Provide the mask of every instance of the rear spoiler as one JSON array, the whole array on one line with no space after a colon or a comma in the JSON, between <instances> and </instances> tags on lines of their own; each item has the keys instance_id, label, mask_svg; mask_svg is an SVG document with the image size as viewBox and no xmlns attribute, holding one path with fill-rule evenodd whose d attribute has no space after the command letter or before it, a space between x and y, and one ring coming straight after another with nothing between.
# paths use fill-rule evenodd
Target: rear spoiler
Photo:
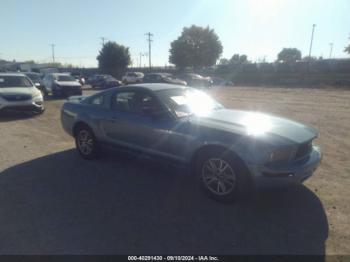
<instances>
[{"instance_id":1,"label":"rear spoiler","mask_svg":"<svg viewBox=\"0 0 350 262\"><path fill-rule=\"evenodd\" d=\"M68 102L79 103L87 97L88 96L71 96L67 98L67 100Z\"/></svg>"}]
</instances>

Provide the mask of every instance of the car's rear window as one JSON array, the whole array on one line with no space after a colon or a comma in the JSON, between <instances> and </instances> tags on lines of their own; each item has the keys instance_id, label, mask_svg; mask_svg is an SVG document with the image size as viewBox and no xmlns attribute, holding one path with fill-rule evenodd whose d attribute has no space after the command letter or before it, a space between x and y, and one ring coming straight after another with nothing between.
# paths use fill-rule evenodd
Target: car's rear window
<instances>
[{"instance_id":1,"label":"car's rear window","mask_svg":"<svg viewBox=\"0 0 350 262\"><path fill-rule=\"evenodd\" d=\"M24 87L32 87L33 85L29 79L27 77L23 76L0 76L0 88L5 88Z\"/></svg>"}]
</instances>

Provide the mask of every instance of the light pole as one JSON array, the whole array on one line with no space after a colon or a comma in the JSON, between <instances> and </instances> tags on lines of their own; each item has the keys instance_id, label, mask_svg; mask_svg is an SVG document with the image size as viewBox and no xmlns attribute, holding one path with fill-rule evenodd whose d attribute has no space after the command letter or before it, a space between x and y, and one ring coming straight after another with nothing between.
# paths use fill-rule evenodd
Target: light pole
<instances>
[{"instance_id":1,"label":"light pole","mask_svg":"<svg viewBox=\"0 0 350 262\"><path fill-rule=\"evenodd\" d=\"M55 44L51 44L52 58L53 63L55 63Z\"/></svg>"},{"instance_id":2,"label":"light pole","mask_svg":"<svg viewBox=\"0 0 350 262\"><path fill-rule=\"evenodd\" d=\"M147 35L148 39L147 37L147 40L149 44L149 50L148 54L149 58L149 69L151 70L152 65L151 62L151 42L153 41L152 38L153 34L149 32L149 33L144 34Z\"/></svg>"},{"instance_id":3,"label":"light pole","mask_svg":"<svg viewBox=\"0 0 350 262\"><path fill-rule=\"evenodd\" d=\"M311 58L311 54L313 42L314 32L316 25L317 24L313 24L312 27L312 31L310 44L309 53L309 58Z\"/></svg>"},{"instance_id":4,"label":"light pole","mask_svg":"<svg viewBox=\"0 0 350 262\"><path fill-rule=\"evenodd\" d=\"M142 65L142 56L145 56L145 53L140 52L139 55L139 66L141 69Z\"/></svg>"},{"instance_id":5,"label":"light pole","mask_svg":"<svg viewBox=\"0 0 350 262\"><path fill-rule=\"evenodd\" d=\"M328 44L330 45L330 51L329 58L333 57L332 56L333 47L333 43Z\"/></svg>"}]
</instances>

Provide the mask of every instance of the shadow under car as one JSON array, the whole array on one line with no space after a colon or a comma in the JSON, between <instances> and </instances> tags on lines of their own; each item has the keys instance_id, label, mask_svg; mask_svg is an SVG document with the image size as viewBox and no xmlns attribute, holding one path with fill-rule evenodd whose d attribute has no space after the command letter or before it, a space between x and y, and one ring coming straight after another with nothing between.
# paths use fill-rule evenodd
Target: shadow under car
<instances>
[{"instance_id":1,"label":"shadow under car","mask_svg":"<svg viewBox=\"0 0 350 262\"><path fill-rule=\"evenodd\" d=\"M251 199L239 201L229 205L215 202L199 192L191 177L180 168L173 168L136 158L113 154L95 161L82 160L74 150L68 150L35 159L9 168L0 173L0 254L240 254L312 254L325 255L325 242L328 236L328 221L321 202L317 196L304 186L297 187L282 191L261 192Z\"/></svg>"}]
</instances>

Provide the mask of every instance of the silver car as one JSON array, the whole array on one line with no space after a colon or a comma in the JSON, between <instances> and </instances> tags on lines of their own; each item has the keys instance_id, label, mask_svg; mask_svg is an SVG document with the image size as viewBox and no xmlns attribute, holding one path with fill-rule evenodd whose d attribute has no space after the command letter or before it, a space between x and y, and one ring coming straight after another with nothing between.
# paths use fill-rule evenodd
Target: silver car
<instances>
[{"instance_id":1,"label":"silver car","mask_svg":"<svg viewBox=\"0 0 350 262\"><path fill-rule=\"evenodd\" d=\"M76 95L81 95L82 93L82 87L81 85L74 77L67 73L52 73L45 75L45 76L43 80L44 86L44 91L45 95L49 95L50 94L55 97L66 97Z\"/></svg>"},{"instance_id":2,"label":"silver car","mask_svg":"<svg viewBox=\"0 0 350 262\"><path fill-rule=\"evenodd\" d=\"M64 129L75 138L77 150L84 159L92 159L96 157L100 149L105 147L129 150L163 159L168 159L188 165L192 170L202 188L212 197L221 201L230 201L252 186L279 186L300 184L314 173L321 160L321 152L319 147L312 143L317 136L317 131L309 126L279 117L256 112L250 112L227 109L203 92L187 87L165 84L139 84L111 89L86 98L76 97L65 103L61 111L61 120Z\"/></svg>"},{"instance_id":3,"label":"silver car","mask_svg":"<svg viewBox=\"0 0 350 262\"><path fill-rule=\"evenodd\" d=\"M45 110L44 105L43 96L41 92L33 83L28 77L23 74L19 73L0 73L0 110L9 109L15 109L19 110L32 111L37 113L41 113Z\"/></svg>"}]
</instances>

